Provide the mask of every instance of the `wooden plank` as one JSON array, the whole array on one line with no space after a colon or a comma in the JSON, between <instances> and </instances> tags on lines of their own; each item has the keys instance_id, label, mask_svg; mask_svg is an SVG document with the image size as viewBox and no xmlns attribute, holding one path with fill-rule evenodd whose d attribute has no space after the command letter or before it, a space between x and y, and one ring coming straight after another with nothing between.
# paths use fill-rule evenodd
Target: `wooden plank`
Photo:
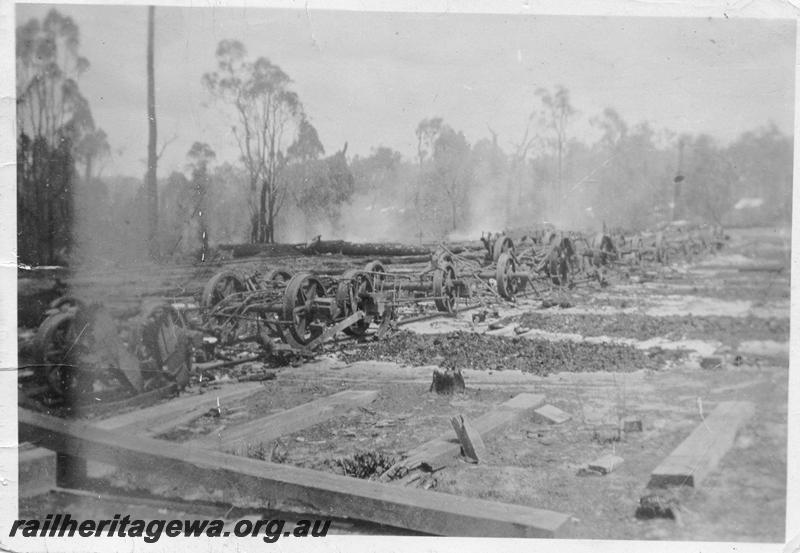
<instances>
[{"instance_id":1,"label":"wooden plank","mask_svg":"<svg viewBox=\"0 0 800 553\"><path fill-rule=\"evenodd\" d=\"M262 356L259 355L252 355L230 360L220 360L203 363L193 363L193 369L195 372L199 372L229 367L257 360Z\"/></svg>"},{"instance_id":2,"label":"wooden plank","mask_svg":"<svg viewBox=\"0 0 800 553\"><path fill-rule=\"evenodd\" d=\"M95 422L98 427L110 430L124 430L150 436L156 436L198 418L217 405L217 399L223 406L257 393L262 388L257 382L238 385L231 385L218 390L213 390L203 394L188 395L143 409L126 413ZM114 466L93 461L89 461L84 464L87 475L92 478L102 478L114 473Z\"/></svg>"},{"instance_id":3,"label":"wooden plank","mask_svg":"<svg viewBox=\"0 0 800 553\"><path fill-rule=\"evenodd\" d=\"M722 458L733 445L737 431L744 422L754 414L754 405L750 402L731 402L721 402L710 415L652 472L648 487L653 488L684 485L695 487L714 469Z\"/></svg>"},{"instance_id":4,"label":"wooden plank","mask_svg":"<svg viewBox=\"0 0 800 553\"><path fill-rule=\"evenodd\" d=\"M546 510L406 488L226 454L221 452L198 449L175 443L166 446L164 441L101 429L80 421L70 421L19 409L19 439L33 442L61 452L114 464L127 471L157 471L160 477L189 485L197 489L220 490L237 506L260 507L312 514L321 517L340 517L374 522L436 535L523 537L555 537L569 519L569 515Z\"/></svg>"},{"instance_id":5,"label":"wooden plank","mask_svg":"<svg viewBox=\"0 0 800 553\"><path fill-rule=\"evenodd\" d=\"M283 435L299 431L343 414L355 406L366 405L377 399L378 392L370 390L347 390L291 408L279 413L253 420L243 424L224 429L215 435L189 441L186 445L215 449L234 451L247 445L273 441Z\"/></svg>"},{"instance_id":6,"label":"wooden plank","mask_svg":"<svg viewBox=\"0 0 800 553\"><path fill-rule=\"evenodd\" d=\"M230 385L217 390L212 390L202 394L185 395L147 408L118 415L94 422L98 427L110 430L115 429L139 433L150 436L156 436L198 418L217 405L217 398L223 406L257 393L263 387L255 382L246 384ZM110 475L115 471L113 466L93 461L89 461L85 466L89 477L98 478Z\"/></svg>"},{"instance_id":7,"label":"wooden plank","mask_svg":"<svg viewBox=\"0 0 800 553\"><path fill-rule=\"evenodd\" d=\"M459 415L451 418L451 423L460 443L463 456L476 463L485 461L487 454L486 448L480 435L463 415Z\"/></svg>"},{"instance_id":8,"label":"wooden plank","mask_svg":"<svg viewBox=\"0 0 800 553\"><path fill-rule=\"evenodd\" d=\"M551 424L560 424L568 421L571 417L571 415L556 407L548 404L541 407L535 410L534 418L535 422Z\"/></svg>"},{"instance_id":9,"label":"wooden plank","mask_svg":"<svg viewBox=\"0 0 800 553\"><path fill-rule=\"evenodd\" d=\"M589 469L603 475L608 474L612 472L621 465L625 461L620 457L615 455L607 454L588 464Z\"/></svg>"},{"instance_id":10,"label":"wooden plank","mask_svg":"<svg viewBox=\"0 0 800 553\"><path fill-rule=\"evenodd\" d=\"M643 424L641 418L635 417L627 417L622 420L622 431L626 433L643 432Z\"/></svg>"},{"instance_id":11,"label":"wooden plank","mask_svg":"<svg viewBox=\"0 0 800 553\"><path fill-rule=\"evenodd\" d=\"M39 447L20 450L18 468L19 497L30 497L46 493L56 487L56 453L44 448Z\"/></svg>"},{"instance_id":12,"label":"wooden plank","mask_svg":"<svg viewBox=\"0 0 800 553\"><path fill-rule=\"evenodd\" d=\"M80 412L93 415L99 417L105 414L131 408L142 406L172 395L177 391L177 383L170 382L163 387L135 395L126 399L104 403L96 403L79 406Z\"/></svg>"},{"instance_id":13,"label":"wooden plank","mask_svg":"<svg viewBox=\"0 0 800 553\"><path fill-rule=\"evenodd\" d=\"M459 440L453 440L448 437L441 437L432 440L410 451L407 457L389 468L381 477L381 481L388 481L397 474L412 470L424 464L428 465L435 470L443 467L459 454L461 446ZM473 429L482 437L487 437L490 433L495 432L521 418L544 402L544 395L540 394L523 393L502 404L495 409L479 417L472 422Z\"/></svg>"},{"instance_id":14,"label":"wooden plank","mask_svg":"<svg viewBox=\"0 0 800 553\"><path fill-rule=\"evenodd\" d=\"M139 495L124 495L101 493L95 490L89 491L80 489L56 487L51 491L69 497L79 502L83 501L93 505L94 512L103 512L103 509L119 509L121 505L146 507L152 510L157 510L163 515L167 510L192 516L223 519L230 506L223 503L214 504L213 502L189 501L182 501L178 499L164 499L157 497L146 497Z\"/></svg>"},{"instance_id":15,"label":"wooden plank","mask_svg":"<svg viewBox=\"0 0 800 553\"><path fill-rule=\"evenodd\" d=\"M143 409L122 414L98 421L94 423L98 427L106 429L122 429L134 431L147 431L148 434L155 435L162 433L193 420L217 405L217 397L223 405L227 403L242 399L257 392L263 387L257 383L247 383L227 386L219 390L213 390L200 395L187 395L156 405Z\"/></svg>"}]
</instances>

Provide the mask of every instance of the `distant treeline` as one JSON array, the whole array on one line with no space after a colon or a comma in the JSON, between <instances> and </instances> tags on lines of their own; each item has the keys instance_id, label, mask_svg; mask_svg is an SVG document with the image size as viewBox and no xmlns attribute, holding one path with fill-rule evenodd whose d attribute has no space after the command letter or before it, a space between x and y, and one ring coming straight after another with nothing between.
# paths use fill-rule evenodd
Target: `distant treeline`
<instances>
[{"instance_id":1,"label":"distant treeline","mask_svg":"<svg viewBox=\"0 0 800 553\"><path fill-rule=\"evenodd\" d=\"M216 69L200 77L208 92L230 116L242 156L234 160L220 160L200 136L186 154L186 171L162 175L158 182L157 250L162 257L200 258L211 253L216 243L301 242L320 234L326 239L426 242L447 238L478 238L481 231L534 226L546 221L562 228L597 230L603 226L639 230L679 218L716 225L789 224L791 215L793 141L771 124L744 132L726 145L707 135L689 135L627 122L612 107L581 120L566 88L539 89L532 99L533 111L520 114L520 136L500 136L488 126L487 136L471 144L455 122L435 116L409 126L408 133L415 138L416 151L410 156L376 144L369 155L348 155L347 145L328 156L286 73L265 57L250 59L242 43L226 40L219 43ZM90 109L77 84L90 62L78 54L78 30L75 23L52 9L42 21L34 19L17 28L18 221L20 261L33 264L63 263L67 260L134 260L148 258L148 205L143 178L101 176L104 170L114 171L106 134L94 124ZM592 142L578 136L573 130L588 123L597 131Z\"/></svg>"},{"instance_id":2,"label":"distant treeline","mask_svg":"<svg viewBox=\"0 0 800 553\"><path fill-rule=\"evenodd\" d=\"M449 237L478 237L482 230L532 226L545 220L569 228L596 230L603 225L634 230L649 228L675 218L716 225L754 225L791 223L792 166L793 142L772 126L744 133L730 145L722 146L708 136L681 136L663 144L646 124L629 129L616 117L616 127L591 146L573 139L565 147L560 207L557 199L556 158L546 152L520 159L502 149L491 137L470 145L462 135L443 124L431 147L413 160L385 147L377 147L370 156L345 159L341 152L328 159L289 166L283 174L290 197L276 224L277 241L302 242L320 234L330 239L428 241ZM247 242L249 234L247 176L242 167L224 162L208 170L206 213L211 244ZM193 178L176 172L160 182L162 251L166 254L196 251L201 247L194 199L197 188ZM91 214L105 214L107 228L92 230L91 235L130 237L129 230L145 224L144 200L139 179L114 178L94 181Z\"/></svg>"}]
</instances>

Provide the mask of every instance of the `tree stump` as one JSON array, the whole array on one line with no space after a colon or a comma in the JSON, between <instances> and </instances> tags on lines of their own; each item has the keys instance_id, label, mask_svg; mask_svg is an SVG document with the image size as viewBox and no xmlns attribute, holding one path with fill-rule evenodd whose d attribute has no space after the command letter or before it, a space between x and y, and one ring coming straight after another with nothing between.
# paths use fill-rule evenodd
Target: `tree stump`
<instances>
[{"instance_id":1,"label":"tree stump","mask_svg":"<svg viewBox=\"0 0 800 553\"><path fill-rule=\"evenodd\" d=\"M443 371L435 369L433 373L433 377L429 392L435 391L438 394L450 395L456 392L465 392L465 386L464 380L460 370L450 369Z\"/></svg>"}]
</instances>

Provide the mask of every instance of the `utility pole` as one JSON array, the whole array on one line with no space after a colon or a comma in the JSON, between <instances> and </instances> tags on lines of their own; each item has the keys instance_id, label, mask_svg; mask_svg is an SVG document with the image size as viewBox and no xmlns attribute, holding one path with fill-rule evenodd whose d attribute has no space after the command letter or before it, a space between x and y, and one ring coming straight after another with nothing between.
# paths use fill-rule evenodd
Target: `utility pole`
<instances>
[{"instance_id":1,"label":"utility pole","mask_svg":"<svg viewBox=\"0 0 800 553\"><path fill-rule=\"evenodd\" d=\"M674 223L682 213L679 209L679 203L681 194L682 182L684 181L684 177L682 173L683 157L685 143L682 137L679 141L678 147L679 151L678 164L676 175L673 180L673 196L672 215L671 219Z\"/></svg>"},{"instance_id":2,"label":"utility pole","mask_svg":"<svg viewBox=\"0 0 800 553\"><path fill-rule=\"evenodd\" d=\"M158 157L156 152L157 130L155 108L154 68L154 6L148 6L147 60L147 100L148 130L147 171L146 175L148 235L148 250L151 258L155 260L159 257L158 236L158 206L157 167Z\"/></svg>"}]
</instances>

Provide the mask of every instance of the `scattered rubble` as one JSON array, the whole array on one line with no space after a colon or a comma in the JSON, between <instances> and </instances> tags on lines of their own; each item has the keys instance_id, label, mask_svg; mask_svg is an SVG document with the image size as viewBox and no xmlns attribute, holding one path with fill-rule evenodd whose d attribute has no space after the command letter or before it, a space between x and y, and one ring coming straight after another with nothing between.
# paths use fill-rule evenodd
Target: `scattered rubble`
<instances>
[{"instance_id":1,"label":"scattered rubble","mask_svg":"<svg viewBox=\"0 0 800 553\"><path fill-rule=\"evenodd\" d=\"M736 345L743 340L766 339L785 341L789 340L789 319L767 319L756 317L708 316L674 316L654 317L646 315L623 313L617 313L612 317L601 314L581 314L561 313L555 314L532 311L519 316L519 325L526 328L532 328L551 332L574 333L586 336L604 336L632 338L639 340L658 338L669 340L680 340L688 336L697 339L721 339L727 344Z\"/></svg>"},{"instance_id":2,"label":"scattered rubble","mask_svg":"<svg viewBox=\"0 0 800 553\"><path fill-rule=\"evenodd\" d=\"M636 510L635 514L636 518L645 520L657 518L662 518L675 520L679 505L678 500L672 496L667 496L663 494L653 493L641 497L639 505Z\"/></svg>"},{"instance_id":3,"label":"scattered rubble","mask_svg":"<svg viewBox=\"0 0 800 553\"><path fill-rule=\"evenodd\" d=\"M782 456L785 452L785 403L766 407L720 468L724 493L680 499L663 489L640 498L629 495L642 481L642 472L655 465L653 457L679 443L697 422L694 398L702 396L710 408L721 399L756 396L760 410L783 384L783 349L789 338L789 318L775 317L655 314L641 306L648 294L667 294L686 285L687 268L663 267L664 271L636 275L620 293L586 290L550 290L541 305L555 309L521 314L519 307L537 306L542 295L493 310L493 298L478 311L450 316L473 331L422 335L404 331L375 336L375 325L355 340L333 337L324 349L338 358L337 369L352 361L389 361L416 366L437 365L429 390L444 394L426 393L429 372L419 371L382 371L387 383L371 374L354 378L344 370L327 372L307 363L307 354L268 350L259 342L224 344L207 336L198 343L193 335L195 364L189 387L224 389L240 381L258 381L259 397L241 403L203 404L200 412L156 437L161 440L189 441L221 435L254 421L253 417L285 414L297 405L368 383L381 397L374 405L341 411L339 418L267 439L256 436L234 449L221 450L242 457L369 480L382 480L406 493L404 486L579 514L582 537L653 537L659 531L670 540L723 535L708 520L724 516L731 508L721 505L728 493L746 494L764 481L769 499L745 531L770 536L776 532L764 519L780 514ZM713 349L692 355L689 365L679 363L688 353L655 348L644 350L622 343L561 342L536 330L585 336L636 339L714 339ZM495 418L515 385L542 395L536 406L504 427L485 433L481 422ZM628 403L616 413L634 414L608 424L609 416L587 419L586 412L610 406L621 389L612 375L559 373L594 373L605 371L642 373L624 376ZM642 522L653 517L680 521L681 502L707 509L701 522L714 528L679 530L679 524ZM477 376L482 382L467 389L461 371L468 368L489 372L513 369L550 378L499 382L513 374ZM606 303L625 312L585 313ZM502 328L505 336L481 334L486 328ZM761 359L757 370L741 354ZM388 476L392 468L408 462L413 465ZM578 468L573 460L598 458ZM764 467L763 474L745 472L754 466ZM21 355L31 355L30 345L22 344ZM446 454L444 459L434 457L439 445ZM453 328L452 319L444 319L441 328ZM545 398L567 411L543 405ZM412 455L416 448L429 449L426 455ZM765 468L765 454L777 465ZM723 292L739 300L733 287ZM630 515L637 498L636 523ZM157 489L173 492L172 482ZM611 477L576 479L578 475ZM135 475L125 486L138 485ZM655 282L633 285L634 280ZM763 500L755 494L747 500Z\"/></svg>"},{"instance_id":4,"label":"scattered rubble","mask_svg":"<svg viewBox=\"0 0 800 553\"><path fill-rule=\"evenodd\" d=\"M643 432L643 427L642 420L638 418L629 417L622 420L622 431L626 433Z\"/></svg>"},{"instance_id":5,"label":"scattered rubble","mask_svg":"<svg viewBox=\"0 0 800 553\"><path fill-rule=\"evenodd\" d=\"M396 462L396 458L379 451L370 450L358 452L349 457L334 459L330 464L344 475L362 479L376 479L385 472Z\"/></svg>"},{"instance_id":6,"label":"scattered rubble","mask_svg":"<svg viewBox=\"0 0 800 553\"><path fill-rule=\"evenodd\" d=\"M458 368L485 370L515 369L540 375L545 375L560 372L615 371L624 372L645 369L659 370L666 361L680 359L684 353L656 348L641 350L628 345L557 342L542 339L494 336L458 331L445 334L427 335L416 334L408 331L400 331L385 340L369 344L365 347L354 350L338 351L339 358L348 363L367 360L391 361L416 366L431 364L444 357L447 363Z\"/></svg>"},{"instance_id":7,"label":"scattered rubble","mask_svg":"<svg viewBox=\"0 0 800 553\"><path fill-rule=\"evenodd\" d=\"M604 445L622 441L622 436L621 429L616 425L606 424L593 427L591 440L599 444Z\"/></svg>"},{"instance_id":8,"label":"scattered rubble","mask_svg":"<svg viewBox=\"0 0 800 553\"><path fill-rule=\"evenodd\" d=\"M588 464L589 469L597 472L602 475L610 474L624 462L621 457L614 455L604 455L604 456Z\"/></svg>"}]
</instances>

